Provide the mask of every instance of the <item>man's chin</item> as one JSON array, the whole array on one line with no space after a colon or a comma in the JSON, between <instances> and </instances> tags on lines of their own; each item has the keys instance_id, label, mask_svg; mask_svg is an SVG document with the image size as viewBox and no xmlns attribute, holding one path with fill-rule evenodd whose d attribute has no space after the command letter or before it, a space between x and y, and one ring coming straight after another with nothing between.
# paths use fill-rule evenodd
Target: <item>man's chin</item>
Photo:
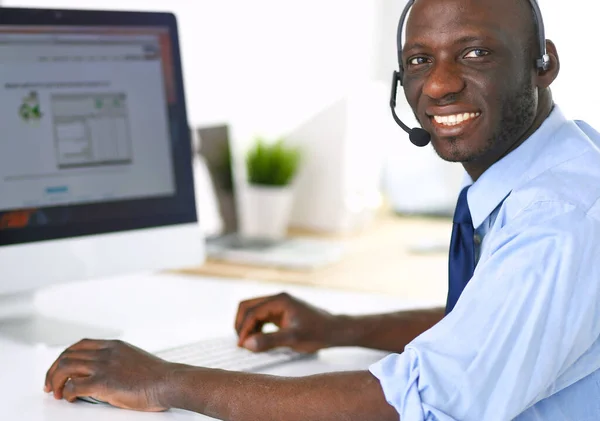
<instances>
[{"instance_id":1,"label":"man's chin","mask_svg":"<svg viewBox=\"0 0 600 421\"><path fill-rule=\"evenodd\" d=\"M476 160L479 155L471 150L465 150L468 148L462 148L460 139L454 138L448 138L440 139L432 137L432 142L431 142L436 153L442 160L453 163L467 163Z\"/></svg>"}]
</instances>

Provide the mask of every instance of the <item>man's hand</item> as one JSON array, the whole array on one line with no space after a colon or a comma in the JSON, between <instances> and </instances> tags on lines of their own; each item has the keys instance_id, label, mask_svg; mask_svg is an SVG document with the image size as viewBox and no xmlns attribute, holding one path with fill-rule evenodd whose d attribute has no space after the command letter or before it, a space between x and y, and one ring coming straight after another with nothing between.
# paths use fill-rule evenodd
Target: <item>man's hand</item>
<instances>
[{"instance_id":1,"label":"man's hand","mask_svg":"<svg viewBox=\"0 0 600 421\"><path fill-rule=\"evenodd\" d=\"M239 337L239 345L254 351L264 351L281 346L285 346L301 352L315 352L320 349L333 345L332 341L333 333L336 328L336 317L325 311L312 306L285 293L278 295L253 299L241 302L236 318L235 327ZM266 323L273 323L280 329L276 332L266 334L261 331Z\"/></svg>"},{"instance_id":2,"label":"man's hand","mask_svg":"<svg viewBox=\"0 0 600 421\"><path fill-rule=\"evenodd\" d=\"M66 349L53 364L46 375L44 390L48 393L53 392L56 399L64 398L71 403L81 396L89 396L121 408L152 412L163 411L169 409L161 404L161 396L172 364L121 341L107 341L84 340Z\"/></svg>"}]
</instances>

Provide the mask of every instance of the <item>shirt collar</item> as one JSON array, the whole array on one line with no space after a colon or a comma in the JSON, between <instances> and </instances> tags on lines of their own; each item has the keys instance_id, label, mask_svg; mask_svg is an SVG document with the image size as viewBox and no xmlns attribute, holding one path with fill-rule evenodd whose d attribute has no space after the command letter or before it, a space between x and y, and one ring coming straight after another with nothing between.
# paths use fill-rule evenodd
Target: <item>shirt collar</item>
<instances>
[{"instance_id":1,"label":"shirt collar","mask_svg":"<svg viewBox=\"0 0 600 421\"><path fill-rule=\"evenodd\" d=\"M532 167L534 162L541 154L548 141L563 123L567 121L564 115L556 105L552 112L537 130L524 142L512 152L493 165L481 175L479 179L469 189L467 198L474 228L477 229L504 200L516 186L524 174Z\"/></svg>"}]
</instances>

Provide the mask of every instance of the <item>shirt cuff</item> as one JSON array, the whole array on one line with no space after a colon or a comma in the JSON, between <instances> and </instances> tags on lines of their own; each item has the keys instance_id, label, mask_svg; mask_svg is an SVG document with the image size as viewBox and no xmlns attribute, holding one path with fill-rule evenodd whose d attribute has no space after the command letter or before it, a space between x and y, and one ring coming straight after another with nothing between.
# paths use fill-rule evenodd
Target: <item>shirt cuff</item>
<instances>
[{"instance_id":1,"label":"shirt cuff","mask_svg":"<svg viewBox=\"0 0 600 421\"><path fill-rule=\"evenodd\" d=\"M420 375L419 360L414 351L407 349L404 353L390 355L369 367L369 371L379 380L387 402L397 410L400 421L456 421L455 419L423 402L419 385Z\"/></svg>"}]
</instances>

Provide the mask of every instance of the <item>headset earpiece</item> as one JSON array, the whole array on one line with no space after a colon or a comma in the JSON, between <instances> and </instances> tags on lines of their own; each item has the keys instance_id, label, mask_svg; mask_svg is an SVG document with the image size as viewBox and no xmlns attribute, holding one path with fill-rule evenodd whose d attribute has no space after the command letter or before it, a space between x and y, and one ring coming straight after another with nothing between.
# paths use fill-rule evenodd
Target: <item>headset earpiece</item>
<instances>
[{"instance_id":1,"label":"headset earpiece","mask_svg":"<svg viewBox=\"0 0 600 421\"><path fill-rule=\"evenodd\" d=\"M536 64L539 71L544 72L549 70L551 62L550 56L548 54L544 54L542 58L537 60L536 59Z\"/></svg>"}]
</instances>

